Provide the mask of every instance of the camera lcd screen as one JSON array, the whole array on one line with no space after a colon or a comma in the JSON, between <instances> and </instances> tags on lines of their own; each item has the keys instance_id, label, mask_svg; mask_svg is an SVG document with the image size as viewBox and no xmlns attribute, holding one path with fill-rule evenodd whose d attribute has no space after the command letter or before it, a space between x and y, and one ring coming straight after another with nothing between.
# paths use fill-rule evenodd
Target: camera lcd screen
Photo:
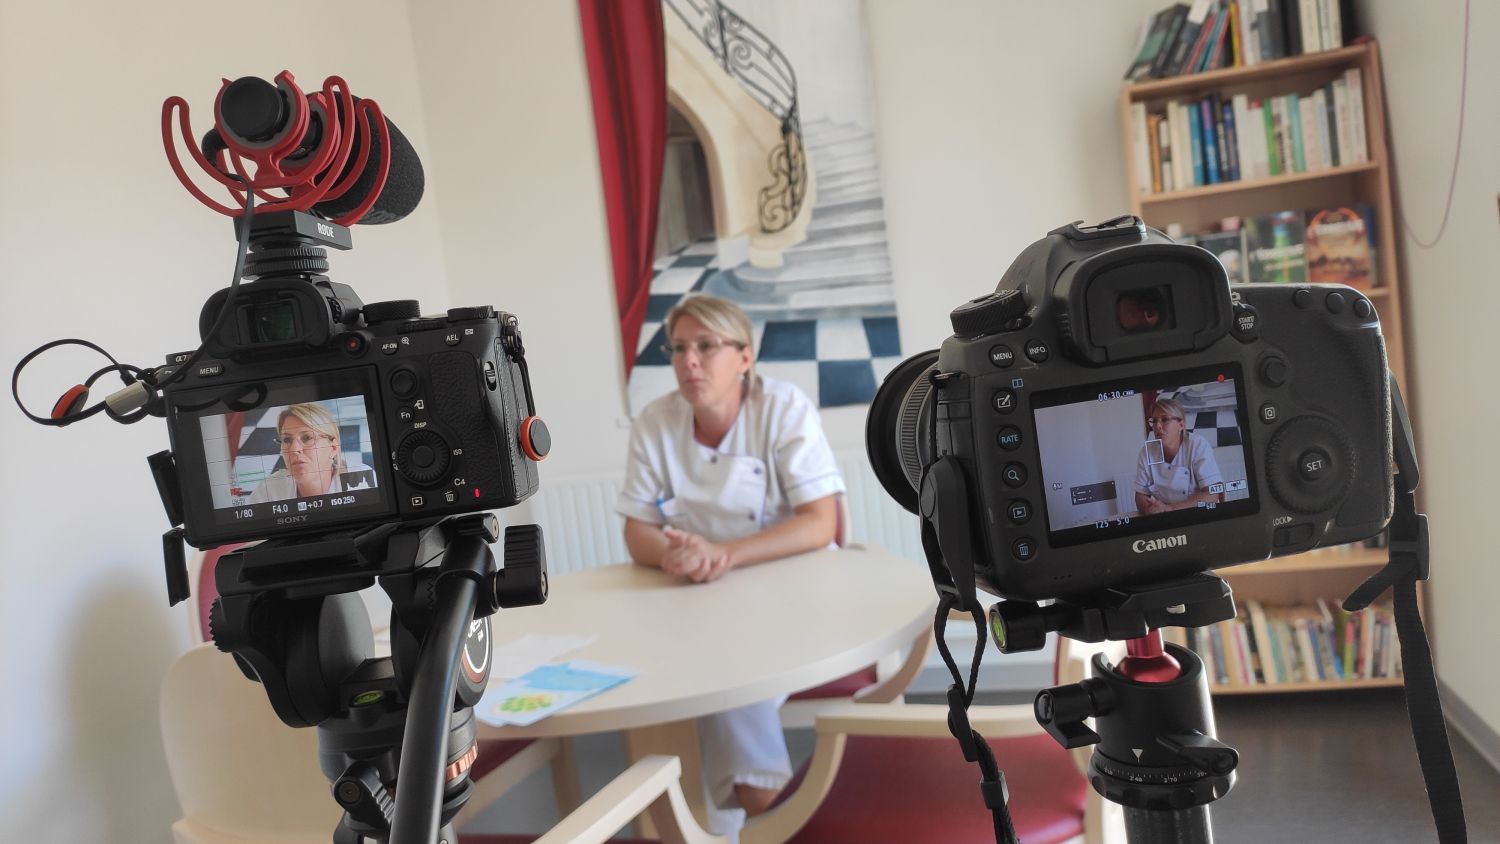
<instances>
[{"instance_id":1,"label":"camera lcd screen","mask_svg":"<svg viewBox=\"0 0 1500 844\"><path fill-rule=\"evenodd\" d=\"M182 448L184 488L197 491L191 509L201 512L206 497L209 525L195 525L197 535L244 535L263 528L265 535L387 510L388 483L374 444L382 442L367 376L355 370L228 386L224 390L187 393L176 397L174 410L180 423L181 445L201 448Z\"/></svg>"},{"instance_id":2,"label":"camera lcd screen","mask_svg":"<svg viewBox=\"0 0 1500 844\"><path fill-rule=\"evenodd\" d=\"M1044 491L1044 506L1051 545L1057 547L1254 513L1259 511L1246 432L1247 417L1241 372L1235 363L1036 394L1032 403Z\"/></svg>"}]
</instances>

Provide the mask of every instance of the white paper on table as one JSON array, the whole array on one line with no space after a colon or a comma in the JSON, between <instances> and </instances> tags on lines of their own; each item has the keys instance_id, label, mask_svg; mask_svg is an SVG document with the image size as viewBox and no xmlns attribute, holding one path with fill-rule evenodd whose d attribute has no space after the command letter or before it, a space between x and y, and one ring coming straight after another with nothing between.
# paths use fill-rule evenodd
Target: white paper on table
<instances>
[{"instance_id":1,"label":"white paper on table","mask_svg":"<svg viewBox=\"0 0 1500 844\"><path fill-rule=\"evenodd\" d=\"M492 653L491 676L501 678L514 678L522 676L540 666L591 643L598 637L594 634L580 635L554 634L527 634L517 639L495 646Z\"/></svg>"},{"instance_id":2,"label":"white paper on table","mask_svg":"<svg viewBox=\"0 0 1500 844\"><path fill-rule=\"evenodd\" d=\"M527 726L571 705L630 680L639 673L634 669L579 660L554 665L544 665L520 677L489 687L474 709L476 717L483 722L495 726L513 725Z\"/></svg>"}]
</instances>

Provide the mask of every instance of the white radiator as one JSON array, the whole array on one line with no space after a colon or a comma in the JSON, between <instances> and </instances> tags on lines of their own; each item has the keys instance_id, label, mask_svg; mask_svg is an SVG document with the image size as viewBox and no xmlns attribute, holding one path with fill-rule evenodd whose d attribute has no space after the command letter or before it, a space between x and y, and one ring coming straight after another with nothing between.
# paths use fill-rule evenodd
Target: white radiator
<instances>
[{"instance_id":1,"label":"white radiator","mask_svg":"<svg viewBox=\"0 0 1500 844\"><path fill-rule=\"evenodd\" d=\"M623 519L613 511L621 480L614 475L545 480L530 502L530 518L543 527L549 571L563 573L627 560L629 556L623 538ZM875 544L923 565L918 517L902 509L884 491L869 466L864 451L837 452L836 459L847 486L850 521L848 536L850 542Z\"/></svg>"},{"instance_id":2,"label":"white radiator","mask_svg":"<svg viewBox=\"0 0 1500 844\"><path fill-rule=\"evenodd\" d=\"M629 554L623 539L623 519L613 511L622 478L613 475L556 479L546 478L536 494L515 511L508 511L515 519L541 524L544 533L548 569L553 575L629 560ZM835 457L846 484L850 520L848 542L878 545L925 568L918 517L900 507L885 491L870 468L864 450L836 452ZM1049 683L1052 658L1052 644L1042 651L997 659L993 652L988 653L978 687L983 691L1034 689ZM912 691L942 692L951 681L935 648L928 654L928 668L913 684ZM975 634L971 624L955 623L949 627L949 642L966 669ZM851 584L850 598L857 598L857 584Z\"/></svg>"}]
</instances>

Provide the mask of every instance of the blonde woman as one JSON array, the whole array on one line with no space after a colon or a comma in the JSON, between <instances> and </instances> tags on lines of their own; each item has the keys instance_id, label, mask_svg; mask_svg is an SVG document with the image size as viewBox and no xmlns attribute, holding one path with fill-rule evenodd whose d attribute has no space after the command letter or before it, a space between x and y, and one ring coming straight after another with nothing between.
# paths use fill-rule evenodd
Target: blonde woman
<instances>
[{"instance_id":1,"label":"blonde woman","mask_svg":"<svg viewBox=\"0 0 1500 844\"><path fill-rule=\"evenodd\" d=\"M1162 460L1157 461L1148 446L1143 446L1138 461L1135 496L1139 514L1148 515L1195 507L1202 503L1216 503L1223 500L1223 493L1209 492L1211 486L1222 483L1222 476L1209 442L1187 430L1185 423L1185 412L1180 403L1171 399L1161 399L1155 402L1146 421L1154 436L1161 444Z\"/></svg>"},{"instance_id":2,"label":"blonde woman","mask_svg":"<svg viewBox=\"0 0 1500 844\"><path fill-rule=\"evenodd\" d=\"M755 374L752 325L739 306L714 296L688 295L670 311L665 322L668 348L679 389L648 404L632 427L625 482L615 510L625 517L625 540L636 563L659 568L686 583L709 583L737 569L829 546L836 536L839 494L845 489L814 405L795 385ZM715 803L724 809L738 806L751 816L765 810L792 774L778 713L782 701L770 701L700 720L705 772Z\"/></svg>"},{"instance_id":3,"label":"blonde woman","mask_svg":"<svg viewBox=\"0 0 1500 844\"><path fill-rule=\"evenodd\" d=\"M256 487L249 500L251 504L314 496L345 491L340 476L352 471L367 471L368 467L358 464L351 468L342 454L337 420L327 409L316 403L301 403L288 406L279 413L277 425L277 440L284 467L273 472Z\"/></svg>"}]
</instances>

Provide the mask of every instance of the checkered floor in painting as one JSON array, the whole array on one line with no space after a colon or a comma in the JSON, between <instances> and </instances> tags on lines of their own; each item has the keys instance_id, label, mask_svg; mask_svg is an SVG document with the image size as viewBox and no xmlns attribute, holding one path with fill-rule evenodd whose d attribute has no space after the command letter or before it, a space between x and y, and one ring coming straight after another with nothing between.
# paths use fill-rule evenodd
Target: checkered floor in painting
<instances>
[{"instance_id":1,"label":"checkered floor in painting","mask_svg":"<svg viewBox=\"0 0 1500 844\"><path fill-rule=\"evenodd\" d=\"M880 381L902 361L896 317L801 320L765 320L752 318L758 373L794 383L821 407L867 404L872 400ZM708 240L695 243L674 254L658 259L650 290L650 301L637 348L637 358L628 383L632 416L652 400L677 388L669 357L660 349L667 341L663 321L669 309L688 293L700 290L719 268L716 243Z\"/></svg>"}]
</instances>

